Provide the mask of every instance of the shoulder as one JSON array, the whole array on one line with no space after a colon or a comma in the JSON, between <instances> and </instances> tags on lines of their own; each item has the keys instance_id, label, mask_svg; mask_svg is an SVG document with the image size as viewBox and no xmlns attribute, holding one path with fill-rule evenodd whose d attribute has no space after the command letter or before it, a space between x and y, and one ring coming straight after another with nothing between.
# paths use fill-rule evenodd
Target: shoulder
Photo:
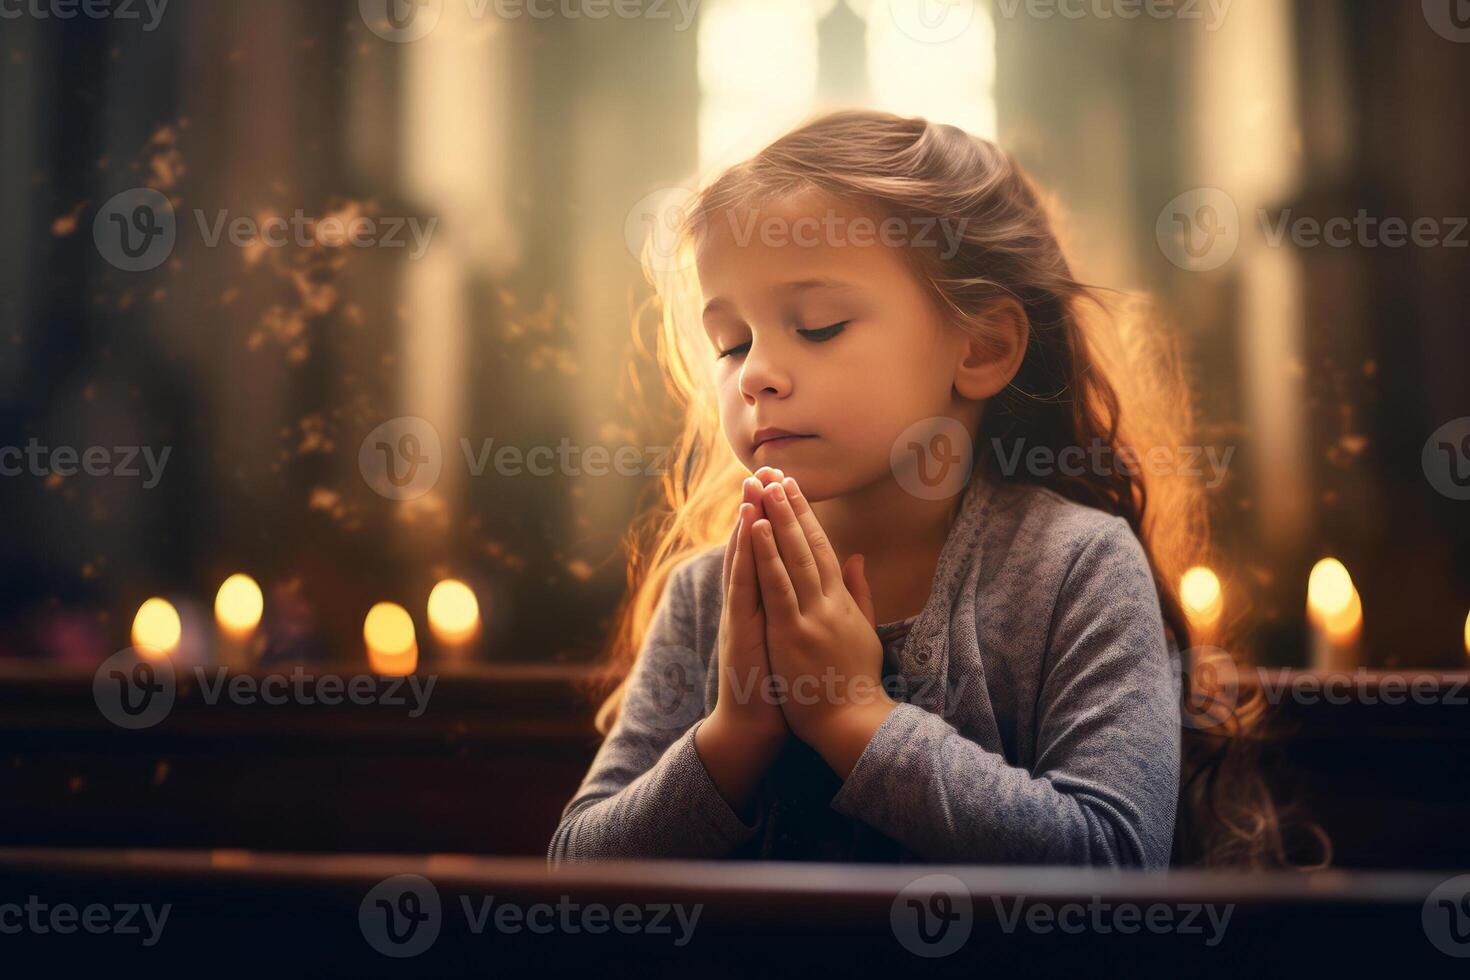
<instances>
[{"instance_id":1,"label":"shoulder","mask_svg":"<svg viewBox=\"0 0 1470 980\"><path fill-rule=\"evenodd\" d=\"M1048 488L1025 484L1010 484L999 491L987 517L987 549L1010 565L1024 565L1029 576L1059 583L1097 563L1120 563L1148 569L1147 559L1140 542L1125 519L1101 509L1073 501Z\"/></svg>"},{"instance_id":2,"label":"shoulder","mask_svg":"<svg viewBox=\"0 0 1470 980\"><path fill-rule=\"evenodd\" d=\"M671 569L660 604L666 604L677 610L698 643L717 628L723 600L722 580L723 574L724 543L701 548L683 557Z\"/></svg>"}]
</instances>

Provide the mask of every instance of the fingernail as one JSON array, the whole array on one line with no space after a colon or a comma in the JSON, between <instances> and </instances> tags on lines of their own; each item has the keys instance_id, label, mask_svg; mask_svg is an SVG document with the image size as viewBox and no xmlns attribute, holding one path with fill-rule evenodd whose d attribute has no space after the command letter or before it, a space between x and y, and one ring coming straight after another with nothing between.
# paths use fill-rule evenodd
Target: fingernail
<instances>
[{"instance_id":1,"label":"fingernail","mask_svg":"<svg viewBox=\"0 0 1470 980\"><path fill-rule=\"evenodd\" d=\"M794 478L786 478L782 481L782 485L786 487L787 491L793 496L799 495L799 489Z\"/></svg>"},{"instance_id":2,"label":"fingernail","mask_svg":"<svg viewBox=\"0 0 1470 980\"><path fill-rule=\"evenodd\" d=\"M774 498L779 501L785 501L785 496L784 489L780 483L771 484Z\"/></svg>"}]
</instances>

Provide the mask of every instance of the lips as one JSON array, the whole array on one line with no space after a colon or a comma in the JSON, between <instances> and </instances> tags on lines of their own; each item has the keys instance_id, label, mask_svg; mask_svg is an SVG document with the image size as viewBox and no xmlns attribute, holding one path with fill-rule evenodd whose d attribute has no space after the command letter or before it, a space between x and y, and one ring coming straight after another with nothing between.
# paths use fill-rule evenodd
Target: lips
<instances>
[{"instance_id":1,"label":"lips","mask_svg":"<svg viewBox=\"0 0 1470 980\"><path fill-rule=\"evenodd\" d=\"M771 427L759 429L754 433L752 440L754 451L768 445L773 447L791 445L807 439L815 438L814 434L804 434L778 428Z\"/></svg>"}]
</instances>

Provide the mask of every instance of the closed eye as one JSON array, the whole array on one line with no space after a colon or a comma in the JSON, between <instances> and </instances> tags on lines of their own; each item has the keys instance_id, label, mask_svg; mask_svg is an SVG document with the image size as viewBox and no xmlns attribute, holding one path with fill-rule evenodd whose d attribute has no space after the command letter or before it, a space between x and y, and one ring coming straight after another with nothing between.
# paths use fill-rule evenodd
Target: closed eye
<instances>
[{"instance_id":1,"label":"closed eye","mask_svg":"<svg viewBox=\"0 0 1470 980\"><path fill-rule=\"evenodd\" d=\"M807 329L799 329L797 333L810 340L817 343L825 342L832 339L844 330L851 321L843 321L823 328ZM748 342L719 353L720 359L743 352L751 346Z\"/></svg>"}]
</instances>

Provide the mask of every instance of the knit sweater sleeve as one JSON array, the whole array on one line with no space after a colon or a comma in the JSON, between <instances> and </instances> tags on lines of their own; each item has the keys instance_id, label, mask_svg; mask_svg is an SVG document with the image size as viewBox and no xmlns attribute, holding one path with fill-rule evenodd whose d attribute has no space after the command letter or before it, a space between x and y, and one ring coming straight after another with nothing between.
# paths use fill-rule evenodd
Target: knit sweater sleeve
<instances>
[{"instance_id":1,"label":"knit sweater sleeve","mask_svg":"<svg viewBox=\"0 0 1470 980\"><path fill-rule=\"evenodd\" d=\"M881 724L831 804L840 812L861 819L927 860L954 862L1060 864L1161 868L1169 864L1178 791L1181 739L1177 679L1147 558L1126 522L1116 516L1106 521L1073 558L1051 612L1036 715L1036 762L1029 772L970 740L940 716L912 704L900 704Z\"/></svg>"},{"instance_id":2,"label":"knit sweater sleeve","mask_svg":"<svg viewBox=\"0 0 1470 980\"><path fill-rule=\"evenodd\" d=\"M709 653L701 654L705 638L696 635L697 621L709 622L718 612L717 603L698 617L695 602L710 603L711 589L696 589L693 580L699 568L698 555L675 568L659 602L633 668L620 715L599 750L578 791L566 807L548 848L548 864L611 858L714 858L723 856L761 830L764 816L747 826L720 795L697 752L693 738L703 720Z\"/></svg>"}]
</instances>

